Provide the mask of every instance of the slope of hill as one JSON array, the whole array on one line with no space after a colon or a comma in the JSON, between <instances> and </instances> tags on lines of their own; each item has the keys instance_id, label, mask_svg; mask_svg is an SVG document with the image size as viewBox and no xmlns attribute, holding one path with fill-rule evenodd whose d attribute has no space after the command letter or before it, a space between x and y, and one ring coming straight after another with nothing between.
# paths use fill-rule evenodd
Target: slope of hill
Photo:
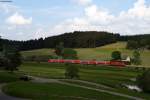
<instances>
[{"instance_id":1,"label":"slope of hill","mask_svg":"<svg viewBox=\"0 0 150 100\"><path fill-rule=\"evenodd\" d=\"M122 57L132 56L132 52L134 51L128 50L124 47L126 47L126 42L117 42L119 43L115 43L101 47L93 48L81 48L75 49L78 53L79 60L80 59L84 59L82 60L89 59L103 60L107 60L111 59L111 53L116 50L118 50L122 52ZM23 57L34 56L43 56L54 55L54 50L52 49L37 49L39 50L34 50L21 52L23 56ZM149 63L150 55L150 51L145 51L147 50L141 52L142 64L144 66L150 66L150 61Z\"/></svg>"}]
</instances>

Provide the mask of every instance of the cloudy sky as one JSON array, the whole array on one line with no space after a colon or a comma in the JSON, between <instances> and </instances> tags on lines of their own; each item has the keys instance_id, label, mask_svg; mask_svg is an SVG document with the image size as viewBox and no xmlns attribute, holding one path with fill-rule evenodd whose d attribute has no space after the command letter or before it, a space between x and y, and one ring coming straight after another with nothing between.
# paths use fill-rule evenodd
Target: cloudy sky
<instances>
[{"instance_id":1,"label":"cloudy sky","mask_svg":"<svg viewBox=\"0 0 150 100\"><path fill-rule=\"evenodd\" d=\"M4 38L16 40L25 40L56 35L67 32L80 31L107 31L112 32L119 33L122 35L145 34L150 34L150 0L11 0L14 2L10 3L0 3L0 35Z\"/></svg>"}]
</instances>

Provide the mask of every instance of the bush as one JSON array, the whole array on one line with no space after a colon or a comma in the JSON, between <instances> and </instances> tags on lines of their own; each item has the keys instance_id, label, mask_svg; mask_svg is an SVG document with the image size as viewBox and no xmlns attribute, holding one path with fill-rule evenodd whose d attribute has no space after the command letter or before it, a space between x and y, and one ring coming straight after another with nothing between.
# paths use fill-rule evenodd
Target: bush
<instances>
[{"instance_id":1,"label":"bush","mask_svg":"<svg viewBox=\"0 0 150 100\"><path fill-rule=\"evenodd\" d=\"M112 52L112 56L111 54L112 60L121 60L121 52L119 51L116 51Z\"/></svg>"},{"instance_id":2,"label":"bush","mask_svg":"<svg viewBox=\"0 0 150 100\"><path fill-rule=\"evenodd\" d=\"M77 66L71 64L67 64L65 75L65 77L71 79L75 78L79 78L79 70Z\"/></svg>"},{"instance_id":3,"label":"bush","mask_svg":"<svg viewBox=\"0 0 150 100\"><path fill-rule=\"evenodd\" d=\"M136 49L133 53L133 58L132 63L135 65L141 65L142 61L141 60L141 56L139 51L137 50Z\"/></svg>"},{"instance_id":4,"label":"bush","mask_svg":"<svg viewBox=\"0 0 150 100\"><path fill-rule=\"evenodd\" d=\"M146 92L150 93L150 70L148 70L143 73L143 74L138 76L137 79L138 86L142 89L143 89L144 92Z\"/></svg>"}]
</instances>

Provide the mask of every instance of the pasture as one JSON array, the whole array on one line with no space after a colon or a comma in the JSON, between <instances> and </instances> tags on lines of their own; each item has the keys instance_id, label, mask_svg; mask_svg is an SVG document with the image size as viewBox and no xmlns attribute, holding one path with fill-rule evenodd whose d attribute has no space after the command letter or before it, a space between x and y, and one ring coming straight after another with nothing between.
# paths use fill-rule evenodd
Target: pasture
<instances>
[{"instance_id":1,"label":"pasture","mask_svg":"<svg viewBox=\"0 0 150 100\"><path fill-rule=\"evenodd\" d=\"M78 54L78 58L82 60L89 60L93 59L100 60L110 60L111 58L111 53L116 50L121 51L122 53L122 58L126 58L128 56L132 57L132 52L134 51L130 50L127 50L126 47L126 42L120 42L116 43L108 45L102 47L92 48L78 48L74 50L76 50ZM54 50L52 49L40 49L38 50L34 50L21 52L21 54L24 56L22 57L37 56L48 56L55 55ZM141 52L142 65L140 66L149 67L150 67L150 60L149 62L150 56L150 51L146 50L142 51Z\"/></svg>"}]
</instances>

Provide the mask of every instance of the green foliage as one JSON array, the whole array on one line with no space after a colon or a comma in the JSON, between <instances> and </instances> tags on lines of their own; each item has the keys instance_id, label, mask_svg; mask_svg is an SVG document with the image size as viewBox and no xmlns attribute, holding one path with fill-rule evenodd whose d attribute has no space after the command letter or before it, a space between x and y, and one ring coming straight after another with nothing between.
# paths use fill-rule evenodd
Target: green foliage
<instances>
[{"instance_id":1,"label":"green foliage","mask_svg":"<svg viewBox=\"0 0 150 100\"><path fill-rule=\"evenodd\" d=\"M133 53L133 59L132 63L136 65L141 65L142 60L141 62L141 56L139 51L137 50L136 49Z\"/></svg>"},{"instance_id":2,"label":"green foliage","mask_svg":"<svg viewBox=\"0 0 150 100\"><path fill-rule=\"evenodd\" d=\"M145 71L141 76L140 74L137 78L138 86L143 89L144 92L146 92L150 93L150 70Z\"/></svg>"},{"instance_id":3,"label":"green foliage","mask_svg":"<svg viewBox=\"0 0 150 100\"><path fill-rule=\"evenodd\" d=\"M12 71L17 69L17 67L21 65L21 56L19 52L20 51L18 51L13 47L9 45L5 45L3 49L3 62L4 60L3 65L5 68L6 69Z\"/></svg>"},{"instance_id":4,"label":"green foliage","mask_svg":"<svg viewBox=\"0 0 150 100\"><path fill-rule=\"evenodd\" d=\"M113 51L111 56L112 58L112 60L121 60L121 52L119 51Z\"/></svg>"},{"instance_id":5,"label":"green foliage","mask_svg":"<svg viewBox=\"0 0 150 100\"><path fill-rule=\"evenodd\" d=\"M67 64L67 66L65 72L65 77L70 79L79 78L79 70L77 66L71 64Z\"/></svg>"},{"instance_id":6,"label":"green foliage","mask_svg":"<svg viewBox=\"0 0 150 100\"><path fill-rule=\"evenodd\" d=\"M63 56L64 59L77 59L78 58L77 55L77 51L73 49L69 48L68 49L64 49Z\"/></svg>"}]
</instances>

